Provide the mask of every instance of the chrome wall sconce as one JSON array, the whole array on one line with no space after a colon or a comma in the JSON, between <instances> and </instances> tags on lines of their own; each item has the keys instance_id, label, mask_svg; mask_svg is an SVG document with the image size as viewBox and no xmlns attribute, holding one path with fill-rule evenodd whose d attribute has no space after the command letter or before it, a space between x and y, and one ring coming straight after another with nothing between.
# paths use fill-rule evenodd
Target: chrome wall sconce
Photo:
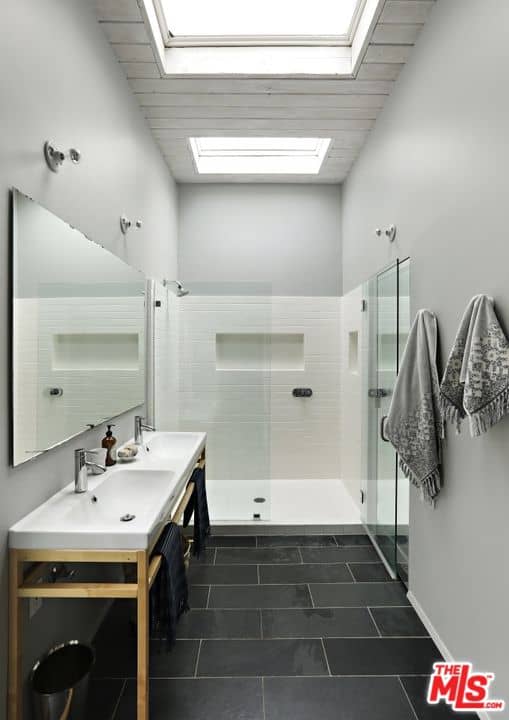
<instances>
[{"instance_id":1,"label":"chrome wall sconce","mask_svg":"<svg viewBox=\"0 0 509 720\"><path fill-rule=\"evenodd\" d=\"M128 232L132 226L132 222L126 217L121 215L120 220L120 228L123 235L127 235ZM135 227L139 230L142 226L142 220L135 220Z\"/></svg>"},{"instance_id":2,"label":"chrome wall sconce","mask_svg":"<svg viewBox=\"0 0 509 720\"><path fill-rule=\"evenodd\" d=\"M48 141L44 142L44 157L49 169L53 172L57 173L67 156L73 164L78 164L81 159L81 152L75 148L70 148L66 154L61 150L56 147L54 142Z\"/></svg>"},{"instance_id":3,"label":"chrome wall sconce","mask_svg":"<svg viewBox=\"0 0 509 720\"><path fill-rule=\"evenodd\" d=\"M397 227L395 225L391 225L384 230L378 227L375 231L376 237L381 237L383 233L391 243L394 242L396 235L397 231Z\"/></svg>"}]
</instances>

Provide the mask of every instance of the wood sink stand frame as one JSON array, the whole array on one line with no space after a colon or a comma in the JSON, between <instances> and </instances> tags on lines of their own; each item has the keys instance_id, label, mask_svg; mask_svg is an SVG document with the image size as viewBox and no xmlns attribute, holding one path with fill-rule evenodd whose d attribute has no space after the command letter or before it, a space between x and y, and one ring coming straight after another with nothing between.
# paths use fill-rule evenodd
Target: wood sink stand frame
<instances>
[{"instance_id":1,"label":"wood sink stand frame","mask_svg":"<svg viewBox=\"0 0 509 720\"><path fill-rule=\"evenodd\" d=\"M167 522L179 523L193 493L194 483L189 483L178 505L166 522L149 548L138 550L95 550L9 549L9 639L8 720L23 720L23 710L22 646L23 642L22 601L28 598L80 598L135 599L137 603L137 720L149 720L149 593L161 566L161 555L152 556L152 552ZM99 583L84 582L41 583L40 579L47 575L47 563L117 563L135 565L137 570L137 582ZM205 449L194 467L205 468ZM28 563L32 566L25 575L24 565Z\"/></svg>"}]
</instances>

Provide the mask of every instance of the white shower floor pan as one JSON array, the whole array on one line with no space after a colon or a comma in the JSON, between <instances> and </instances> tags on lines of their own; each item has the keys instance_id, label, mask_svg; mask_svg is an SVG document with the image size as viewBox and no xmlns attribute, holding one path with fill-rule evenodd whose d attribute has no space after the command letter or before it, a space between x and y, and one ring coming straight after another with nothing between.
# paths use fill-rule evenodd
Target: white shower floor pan
<instances>
[{"instance_id":1,"label":"white shower floor pan","mask_svg":"<svg viewBox=\"0 0 509 720\"><path fill-rule=\"evenodd\" d=\"M359 511L348 492L342 480L334 479L318 479L300 480L285 479L281 480L207 480L207 490L211 524L240 525L253 523L265 525L357 525L361 523ZM265 502L255 502L255 498L265 498ZM261 514L259 519L254 518L254 514Z\"/></svg>"}]
</instances>

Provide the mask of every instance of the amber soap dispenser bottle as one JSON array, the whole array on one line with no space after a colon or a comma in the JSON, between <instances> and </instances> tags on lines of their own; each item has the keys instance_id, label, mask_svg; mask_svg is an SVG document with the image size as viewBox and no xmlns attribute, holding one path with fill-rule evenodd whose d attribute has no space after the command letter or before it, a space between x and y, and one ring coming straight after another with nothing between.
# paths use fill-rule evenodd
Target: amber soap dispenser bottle
<instances>
[{"instance_id":1,"label":"amber soap dispenser bottle","mask_svg":"<svg viewBox=\"0 0 509 720\"><path fill-rule=\"evenodd\" d=\"M117 439L114 437L111 429L114 425L111 424L107 426L107 430L106 434L101 443L102 448L107 450L105 465L108 467L112 466L116 464L116 454L115 447L117 443Z\"/></svg>"}]
</instances>

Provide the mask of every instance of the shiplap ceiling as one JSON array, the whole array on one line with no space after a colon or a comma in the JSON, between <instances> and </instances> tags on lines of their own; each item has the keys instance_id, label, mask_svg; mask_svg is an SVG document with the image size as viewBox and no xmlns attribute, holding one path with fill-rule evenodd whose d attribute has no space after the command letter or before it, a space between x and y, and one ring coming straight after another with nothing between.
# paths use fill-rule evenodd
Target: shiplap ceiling
<instances>
[{"instance_id":1,"label":"shiplap ceiling","mask_svg":"<svg viewBox=\"0 0 509 720\"><path fill-rule=\"evenodd\" d=\"M114 50L156 141L177 182L293 182L340 183L346 178L395 83L434 4L434 0L386 0L355 79L291 78L217 78L161 78L137 0L95 0L98 19ZM187 141L190 136L233 136L300 136L333 138L319 175L254 175L197 175Z\"/></svg>"}]
</instances>

